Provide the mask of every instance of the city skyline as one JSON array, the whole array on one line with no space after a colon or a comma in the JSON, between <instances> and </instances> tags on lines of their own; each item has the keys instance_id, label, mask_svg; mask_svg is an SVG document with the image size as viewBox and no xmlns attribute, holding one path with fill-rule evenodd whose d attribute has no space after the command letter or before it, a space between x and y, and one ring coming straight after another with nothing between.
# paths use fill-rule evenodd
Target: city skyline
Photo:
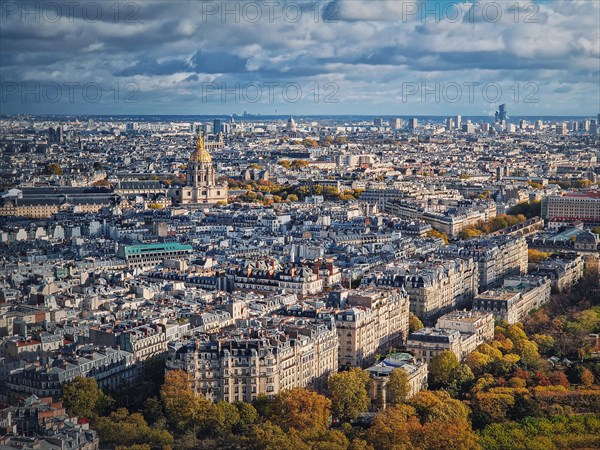
<instances>
[{"instance_id":1,"label":"city skyline","mask_svg":"<svg viewBox=\"0 0 600 450\"><path fill-rule=\"evenodd\" d=\"M71 7L68 3L6 2L2 4L0 37L2 48L0 69L2 113L10 114L228 114L248 110L261 115L354 114L392 115L465 115L492 116L502 102L514 116L596 115L600 96L598 3L560 1L501 4L497 2L459 3L437 1L379 2L377 10L364 1L310 2L229 2L228 7L219 2L177 3L115 3L110 6L91 2Z\"/></svg>"}]
</instances>

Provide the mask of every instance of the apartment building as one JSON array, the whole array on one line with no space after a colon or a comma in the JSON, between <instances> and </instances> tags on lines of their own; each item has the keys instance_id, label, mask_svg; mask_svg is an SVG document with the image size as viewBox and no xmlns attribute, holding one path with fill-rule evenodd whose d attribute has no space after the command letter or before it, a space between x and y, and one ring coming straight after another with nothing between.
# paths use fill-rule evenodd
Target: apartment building
<instances>
[{"instance_id":1,"label":"apartment building","mask_svg":"<svg viewBox=\"0 0 600 450\"><path fill-rule=\"evenodd\" d=\"M506 321L511 324L521 321L532 309L540 307L549 300L551 287L551 280L546 277L540 277L533 275L525 275L527 276L513 277L505 279L503 288L485 291L477 296L473 301L473 309L479 311L483 311L492 313L496 319Z\"/></svg>"},{"instance_id":2,"label":"apartment building","mask_svg":"<svg viewBox=\"0 0 600 450\"><path fill-rule=\"evenodd\" d=\"M101 350L82 353L78 355L62 356L55 358L45 358L45 364L38 362L10 371L6 381L9 397L13 399L31 395L35 395L40 398L47 397L59 398L62 394L62 385L78 376L95 378L100 388L114 389L126 383L132 383L137 375L134 357L131 353L121 350L107 348Z\"/></svg>"},{"instance_id":3,"label":"apartment building","mask_svg":"<svg viewBox=\"0 0 600 450\"><path fill-rule=\"evenodd\" d=\"M273 396L285 389L292 389L296 387L305 387L321 390L325 387L330 374L337 372L338 366L338 340L334 321L322 322L313 322L301 319L284 324L280 329L257 329L237 330L228 334L214 335L198 335L195 339L170 343L166 365L168 370L182 369L192 375L194 391L213 401L251 401L259 395Z\"/></svg>"},{"instance_id":4,"label":"apartment building","mask_svg":"<svg viewBox=\"0 0 600 450\"><path fill-rule=\"evenodd\" d=\"M481 291L501 285L504 277L527 272L528 258L528 246L525 237L507 236L492 237L471 239L446 246L438 250L437 254L449 257L457 257L476 260L478 266L479 276L479 290Z\"/></svg>"},{"instance_id":5,"label":"apartment building","mask_svg":"<svg viewBox=\"0 0 600 450\"><path fill-rule=\"evenodd\" d=\"M376 286L404 288L410 297L410 311L423 320L430 321L451 310L469 305L478 291L479 279L479 273L477 263L471 259L457 259L453 260L445 259L439 259L427 261L410 261L387 268L385 272L375 272L363 278L363 283L367 285L373 282Z\"/></svg>"},{"instance_id":6,"label":"apartment building","mask_svg":"<svg viewBox=\"0 0 600 450\"><path fill-rule=\"evenodd\" d=\"M596 224L600 223L600 191L590 191L588 192L568 192L560 194L551 195L543 197L541 203L541 214L543 219L548 220L559 218L573 220L579 220L585 223L592 224Z\"/></svg>"},{"instance_id":7,"label":"apartment building","mask_svg":"<svg viewBox=\"0 0 600 450\"><path fill-rule=\"evenodd\" d=\"M456 330L431 328L424 328L410 334L407 340L406 346L406 350L412 354L417 358L428 365L434 357L444 351L450 351L455 354L458 360L463 360L462 341L462 337L460 331Z\"/></svg>"},{"instance_id":8,"label":"apartment building","mask_svg":"<svg viewBox=\"0 0 600 450\"><path fill-rule=\"evenodd\" d=\"M494 334L494 315L488 312L471 310L472 311L453 311L439 318L436 325L437 329L456 330L461 333L461 358L463 359L477 348L480 344L493 340Z\"/></svg>"},{"instance_id":9,"label":"apartment building","mask_svg":"<svg viewBox=\"0 0 600 450\"><path fill-rule=\"evenodd\" d=\"M584 271L584 260L578 253L563 253L539 263L530 273L536 275L547 277L551 279L552 288L559 292L562 292L569 289L582 278Z\"/></svg>"},{"instance_id":10,"label":"apartment building","mask_svg":"<svg viewBox=\"0 0 600 450\"><path fill-rule=\"evenodd\" d=\"M385 354L391 347L398 347L405 341L408 334L409 302L406 292L399 289L386 290L376 289L353 291L345 298L345 309L335 311L335 320L339 342L339 368L364 367L373 362L377 354Z\"/></svg>"},{"instance_id":11,"label":"apartment building","mask_svg":"<svg viewBox=\"0 0 600 450\"><path fill-rule=\"evenodd\" d=\"M178 330L180 326L176 324L146 324L129 326L122 322L122 326L115 327L112 325L96 326L90 327L88 340L93 344L111 347L117 347L132 354L136 362L141 362L154 357L164 354L167 350L167 343L170 338L179 334Z\"/></svg>"},{"instance_id":12,"label":"apartment building","mask_svg":"<svg viewBox=\"0 0 600 450\"><path fill-rule=\"evenodd\" d=\"M300 295L307 295L316 294L322 292L324 284L324 278L321 277L319 271L313 271L309 266L282 266L278 263L274 261L270 264L265 261L257 261L249 264L245 267L234 268L228 269L227 273L228 277L233 283L235 290L248 290L260 292L277 292L281 290Z\"/></svg>"}]
</instances>

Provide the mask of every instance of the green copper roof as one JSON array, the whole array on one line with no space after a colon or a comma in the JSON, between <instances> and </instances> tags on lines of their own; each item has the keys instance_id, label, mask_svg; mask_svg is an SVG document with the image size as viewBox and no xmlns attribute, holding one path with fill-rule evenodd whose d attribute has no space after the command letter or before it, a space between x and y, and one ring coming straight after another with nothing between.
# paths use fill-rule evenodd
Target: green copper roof
<instances>
[{"instance_id":1,"label":"green copper roof","mask_svg":"<svg viewBox=\"0 0 600 450\"><path fill-rule=\"evenodd\" d=\"M145 244L125 246L125 255L144 254L149 254L161 252L171 251L180 251L187 252L191 253L193 249L190 244L170 243L154 243L150 244Z\"/></svg>"}]
</instances>

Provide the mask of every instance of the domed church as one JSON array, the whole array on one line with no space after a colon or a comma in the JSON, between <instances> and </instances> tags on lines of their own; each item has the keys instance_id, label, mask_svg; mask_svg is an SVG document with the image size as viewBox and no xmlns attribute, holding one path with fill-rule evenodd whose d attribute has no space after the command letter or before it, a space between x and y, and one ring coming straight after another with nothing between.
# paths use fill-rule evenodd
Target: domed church
<instances>
[{"instance_id":1,"label":"domed church","mask_svg":"<svg viewBox=\"0 0 600 450\"><path fill-rule=\"evenodd\" d=\"M195 149L190 155L187 167L186 180L185 186L173 189L173 197L176 203L189 206L198 205L214 204L218 202L227 202L228 190L227 184L217 184L214 167L211 155L205 147L204 136L200 133L196 143Z\"/></svg>"}]
</instances>

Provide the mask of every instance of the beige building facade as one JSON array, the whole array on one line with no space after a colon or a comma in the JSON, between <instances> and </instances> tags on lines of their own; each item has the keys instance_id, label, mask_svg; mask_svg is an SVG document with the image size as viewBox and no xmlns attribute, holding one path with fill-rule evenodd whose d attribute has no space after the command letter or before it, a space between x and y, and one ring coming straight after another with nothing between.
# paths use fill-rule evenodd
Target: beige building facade
<instances>
[{"instance_id":1,"label":"beige building facade","mask_svg":"<svg viewBox=\"0 0 600 450\"><path fill-rule=\"evenodd\" d=\"M385 354L391 347L398 347L405 341L408 334L409 306L409 299L405 292L399 289L388 290L374 289L352 292L347 298L347 309L335 312L335 319L339 343L339 368L364 367L373 362L377 354Z\"/></svg>"}]
</instances>

